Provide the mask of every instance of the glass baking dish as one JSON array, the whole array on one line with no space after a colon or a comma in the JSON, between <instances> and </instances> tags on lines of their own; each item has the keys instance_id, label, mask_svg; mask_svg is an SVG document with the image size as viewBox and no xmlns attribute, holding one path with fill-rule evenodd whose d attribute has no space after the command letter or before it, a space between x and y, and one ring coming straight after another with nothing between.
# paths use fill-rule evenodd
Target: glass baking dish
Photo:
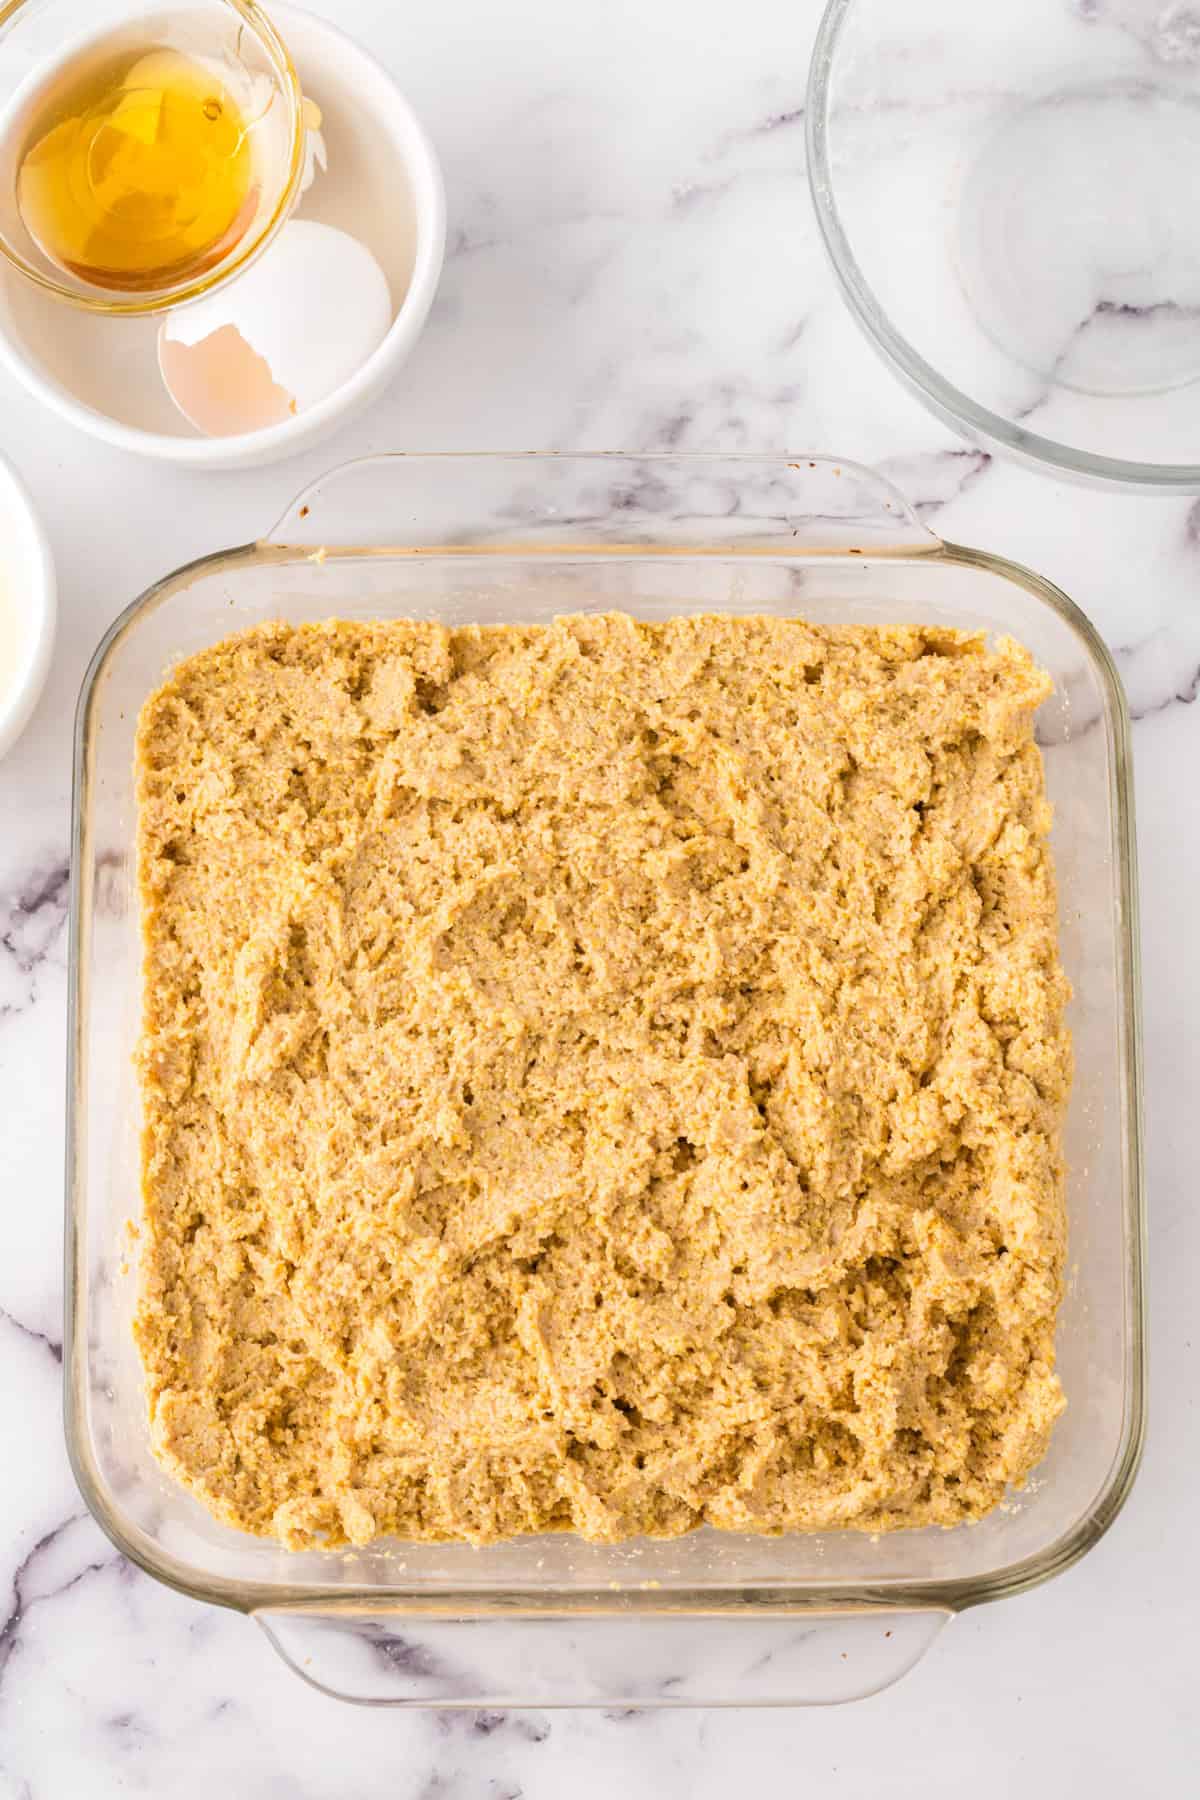
<instances>
[{"instance_id":1,"label":"glass baking dish","mask_svg":"<svg viewBox=\"0 0 1200 1800\"><path fill-rule=\"evenodd\" d=\"M1139 1461L1144 1415L1143 1213L1135 873L1127 707L1110 656L1084 615L1051 584L1005 560L937 541L892 488L865 470L820 459L497 456L381 457L340 469L308 488L262 542L209 556L170 575L131 604L103 638L85 677L76 721L69 1062L66 1263L66 1432L76 1477L92 1512L120 1549L147 1572L190 1595L252 1614L298 1673L330 1691L377 1704L495 1705L797 1703L844 1699L875 1690L905 1670L956 1612L1028 1587L1069 1566L1099 1538L1126 1498ZM125 1222L139 1210L139 1105L131 1058L138 1028L140 945L134 879L133 735L139 707L172 662L258 620L418 616L457 622L546 619L558 612L618 608L649 619L687 611L799 613L820 622L934 621L1016 635L1052 673L1057 689L1037 718L1050 795L1077 1072L1067 1129L1070 1278L1059 1330L1059 1362L1069 1404L1036 1477L982 1523L950 1530L764 1537L703 1531L681 1540L600 1546L562 1535L485 1547L399 1544L291 1553L218 1524L154 1462L130 1324L136 1278Z\"/></svg>"}]
</instances>

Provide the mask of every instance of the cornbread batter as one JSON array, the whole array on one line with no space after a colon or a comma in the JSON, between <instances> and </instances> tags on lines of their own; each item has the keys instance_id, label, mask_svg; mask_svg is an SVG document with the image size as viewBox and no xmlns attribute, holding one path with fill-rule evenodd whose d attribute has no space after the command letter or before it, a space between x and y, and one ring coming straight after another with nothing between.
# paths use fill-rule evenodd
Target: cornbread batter
<instances>
[{"instance_id":1,"label":"cornbread batter","mask_svg":"<svg viewBox=\"0 0 1200 1800\"><path fill-rule=\"evenodd\" d=\"M686 617L651 626L613 615L564 617L548 627L446 628L410 622L259 627L184 661L145 706L139 728L140 876L144 931L144 1245L138 1331L157 1454L220 1519L295 1547L401 1537L486 1539L560 1528L598 1539L683 1533L701 1524L750 1531L948 1525L983 1514L1040 1459L1061 1403L1052 1342L1065 1258L1060 1124L1070 1079L1042 767L1030 725L1050 685L1019 646L941 629L825 629L788 619Z\"/></svg>"}]
</instances>

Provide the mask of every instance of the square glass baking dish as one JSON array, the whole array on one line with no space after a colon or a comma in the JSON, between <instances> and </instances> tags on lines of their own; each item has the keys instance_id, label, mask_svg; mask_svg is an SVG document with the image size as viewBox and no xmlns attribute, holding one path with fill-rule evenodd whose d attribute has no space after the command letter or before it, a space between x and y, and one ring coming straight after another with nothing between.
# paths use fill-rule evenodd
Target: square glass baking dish
<instances>
[{"instance_id":1,"label":"square glass baking dish","mask_svg":"<svg viewBox=\"0 0 1200 1800\"><path fill-rule=\"evenodd\" d=\"M865 470L819 458L468 456L380 457L337 470L308 489L261 542L204 558L170 575L130 605L104 637L85 676L76 718L66 1201L65 1417L69 1452L85 1500L119 1549L149 1573L188 1594L255 1615L294 1669L326 1690L376 1704L751 1704L838 1700L874 1690L904 1671L957 1611L1028 1587L1069 1566L1103 1534L1131 1488L1143 1436L1145 1376L1136 897L1128 714L1112 658L1082 613L1056 588L1014 563L937 541L891 487ZM139 1365L129 1331L137 1277L126 1225L139 1209L139 1104L131 1057L138 1030L140 949L135 887L134 733L139 706L173 661L257 621L414 616L460 622L546 619L558 612L617 608L651 619L694 610L800 614L819 622L937 621L1019 637L1053 676L1056 690L1037 718L1046 764L1077 1069L1067 1128L1070 1277L1057 1340L1068 1406L1034 1479L980 1524L948 1530L757 1537L702 1531L680 1541L595 1545L564 1535L484 1547L402 1544L292 1553L219 1524L160 1470L150 1451Z\"/></svg>"}]
</instances>

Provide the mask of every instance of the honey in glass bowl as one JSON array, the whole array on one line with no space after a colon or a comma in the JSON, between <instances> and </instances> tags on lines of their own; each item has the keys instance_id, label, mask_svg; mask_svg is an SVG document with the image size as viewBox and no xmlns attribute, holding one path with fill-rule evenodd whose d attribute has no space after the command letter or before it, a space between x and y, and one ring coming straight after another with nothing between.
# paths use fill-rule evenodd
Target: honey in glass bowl
<instances>
[{"instance_id":1,"label":"honey in glass bowl","mask_svg":"<svg viewBox=\"0 0 1200 1800\"><path fill-rule=\"evenodd\" d=\"M292 211L304 177L306 124L298 75L282 39L256 0L35 0L0 0L0 295L11 268L46 294L109 317L154 313L182 305L234 277L265 249Z\"/></svg>"},{"instance_id":2,"label":"honey in glass bowl","mask_svg":"<svg viewBox=\"0 0 1200 1800\"><path fill-rule=\"evenodd\" d=\"M17 172L16 204L31 236L52 263L92 285L133 293L196 276L220 261L244 234L256 213L258 175L249 123L217 69L170 47L153 47L141 54L107 49L101 42L56 69L35 102Z\"/></svg>"}]
</instances>

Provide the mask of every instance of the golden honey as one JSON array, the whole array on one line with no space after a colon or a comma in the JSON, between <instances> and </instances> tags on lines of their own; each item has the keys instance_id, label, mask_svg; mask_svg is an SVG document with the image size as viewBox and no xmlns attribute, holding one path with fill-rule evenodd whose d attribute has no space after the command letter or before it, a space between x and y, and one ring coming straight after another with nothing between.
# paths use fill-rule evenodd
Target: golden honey
<instances>
[{"instance_id":1,"label":"golden honey","mask_svg":"<svg viewBox=\"0 0 1200 1800\"><path fill-rule=\"evenodd\" d=\"M36 104L17 170L17 203L26 228L47 257L64 270L96 286L126 292L150 291L195 277L220 261L238 241L255 215L257 193L250 133L236 101L212 69L170 48L153 48L99 60L93 55L67 63Z\"/></svg>"}]
</instances>

